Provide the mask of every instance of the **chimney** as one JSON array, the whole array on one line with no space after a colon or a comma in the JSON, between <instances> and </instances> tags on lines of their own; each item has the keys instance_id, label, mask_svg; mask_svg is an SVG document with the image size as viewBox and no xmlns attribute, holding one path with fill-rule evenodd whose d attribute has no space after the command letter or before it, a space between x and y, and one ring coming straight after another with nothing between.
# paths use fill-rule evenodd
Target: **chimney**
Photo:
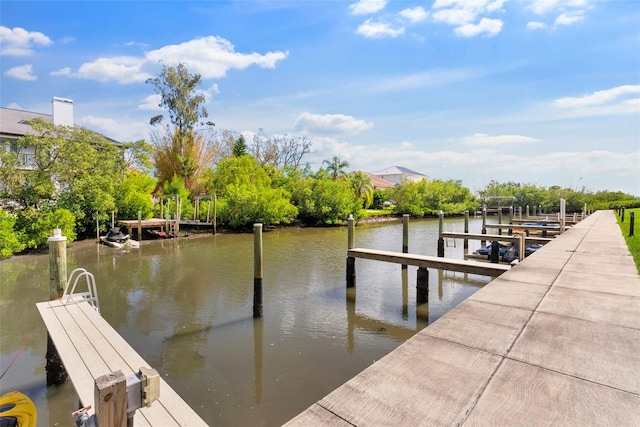
<instances>
[{"instance_id":1,"label":"chimney","mask_svg":"<svg viewBox=\"0 0 640 427\"><path fill-rule=\"evenodd\" d=\"M67 99L58 97L54 97L52 101L52 111L53 121L54 125L61 125L70 127L74 127L73 116L73 102L71 99Z\"/></svg>"}]
</instances>

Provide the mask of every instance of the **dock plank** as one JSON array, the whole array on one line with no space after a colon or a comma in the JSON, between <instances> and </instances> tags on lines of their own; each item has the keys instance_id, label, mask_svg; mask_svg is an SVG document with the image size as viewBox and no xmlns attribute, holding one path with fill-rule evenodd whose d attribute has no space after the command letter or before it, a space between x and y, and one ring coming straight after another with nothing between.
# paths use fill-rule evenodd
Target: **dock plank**
<instances>
[{"instance_id":1,"label":"dock plank","mask_svg":"<svg viewBox=\"0 0 640 427\"><path fill-rule=\"evenodd\" d=\"M151 367L87 302L74 302L66 305L59 301L50 301L36 304L83 405L94 405L94 382L96 378L120 369L125 376L138 372L140 367ZM136 410L134 418L135 425L152 426L207 426L194 410L160 377L160 398L149 407ZM88 412L93 415L93 409Z\"/></svg>"},{"instance_id":2,"label":"dock plank","mask_svg":"<svg viewBox=\"0 0 640 427\"><path fill-rule=\"evenodd\" d=\"M373 249L355 248L348 250L348 256L350 257L390 262L400 264L417 266L427 268L434 268L444 270L483 275L494 277L500 276L503 273L510 270L510 266L506 265L485 263L462 260L456 260L439 257L377 250Z\"/></svg>"}]
</instances>

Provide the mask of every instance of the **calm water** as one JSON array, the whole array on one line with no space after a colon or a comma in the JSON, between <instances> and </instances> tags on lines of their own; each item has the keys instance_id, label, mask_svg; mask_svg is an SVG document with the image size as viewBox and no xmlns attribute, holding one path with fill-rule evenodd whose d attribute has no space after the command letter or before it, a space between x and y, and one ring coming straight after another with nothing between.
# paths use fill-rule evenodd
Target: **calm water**
<instances>
[{"instance_id":1,"label":"calm water","mask_svg":"<svg viewBox=\"0 0 640 427\"><path fill-rule=\"evenodd\" d=\"M346 227L323 229L289 229L263 233L264 263L263 295L264 318L252 320L253 274L253 236L249 234L182 238L177 240L144 242L141 248L124 251L86 242L72 244L68 249L68 272L82 266L96 276L102 315L210 425L263 426L281 425L380 358L490 281L488 277L430 271L429 303L415 307L416 267L409 267L404 277L400 265L356 259L357 289L347 291L345 285ZM0 383L0 393L18 389L31 397L38 408L39 425L72 425L70 413L75 409L75 394L71 384L46 388L45 379L46 330L34 304L48 299L48 255L16 257L0 262L0 368L3 373L26 340L26 345ZM356 227L355 247L402 251L402 224L398 222ZM437 219L410 222L409 252L436 256ZM455 247L446 247L446 257L463 259L462 241ZM463 231L463 219L446 220L446 231ZM481 220L471 219L470 232L480 232ZM471 251L480 243L470 241Z\"/></svg>"}]
</instances>

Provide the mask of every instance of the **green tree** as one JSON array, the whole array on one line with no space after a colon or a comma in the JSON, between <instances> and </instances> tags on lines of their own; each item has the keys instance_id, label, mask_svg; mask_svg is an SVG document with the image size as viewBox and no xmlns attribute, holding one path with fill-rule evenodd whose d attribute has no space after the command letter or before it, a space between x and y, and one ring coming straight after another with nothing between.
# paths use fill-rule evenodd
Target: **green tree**
<instances>
[{"instance_id":1,"label":"green tree","mask_svg":"<svg viewBox=\"0 0 640 427\"><path fill-rule=\"evenodd\" d=\"M25 246L20 240L14 229L16 218L12 215L0 208L0 259L9 257L15 253L22 251Z\"/></svg>"},{"instance_id":2,"label":"green tree","mask_svg":"<svg viewBox=\"0 0 640 427\"><path fill-rule=\"evenodd\" d=\"M235 157L239 157L247 154L247 147L244 136L240 135L237 139L233 147L233 156Z\"/></svg>"},{"instance_id":3,"label":"green tree","mask_svg":"<svg viewBox=\"0 0 640 427\"><path fill-rule=\"evenodd\" d=\"M233 227L246 227L256 222L260 222L266 225L271 224L286 224L291 222L298 213L297 208L290 203L290 194L283 188L274 188L270 177L264 169L260 167L255 159L250 156L224 158L218 165L213 175L210 187L218 196L218 216L221 222L226 223Z\"/></svg>"},{"instance_id":4,"label":"green tree","mask_svg":"<svg viewBox=\"0 0 640 427\"><path fill-rule=\"evenodd\" d=\"M176 67L170 67L164 66L162 71L157 77L148 79L147 83L152 85L156 93L162 97L159 106L167 108L172 126L158 127L152 134L152 141L155 146L153 158L160 185L172 179L175 174L181 179L192 194L198 193L202 185L201 177L206 167L211 166L219 148L211 131L213 124L209 121L203 122L209 116L204 106L205 100L203 95L197 93L197 89L201 82L201 74L190 74L185 65L181 63ZM150 124L155 125L160 125L163 119L162 115L151 117Z\"/></svg>"},{"instance_id":5,"label":"green tree","mask_svg":"<svg viewBox=\"0 0 640 427\"><path fill-rule=\"evenodd\" d=\"M147 219L152 216L154 207L151 195L156 185L155 179L141 172L134 170L130 170L126 172L123 182L117 186L116 192L118 196L115 199L116 208L120 217L125 218L133 219L137 218L138 211L140 211L143 219Z\"/></svg>"},{"instance_id":6,"label":"green tree","mask_svg":"<svg viewBox=\"0 0 640 427\"><path fill-rule=\"evenodd\" d=\"M358 171L351 174L350 179L350 183L355 193L356 197L362 200L364 209L368 209L373 203L374 193L374 188L369 177L362 171Z\"/></svg>"},{"instance_id":7,"label":"green tree","mask_svg":"<svg viewBox=\"0 0 640 427\"><path fill-rule=\"evenodd\" d=\"M349 163L346 161L342 161L339 157L335 156L330 160L324 160L322 165L326 164L327 166L326 170L331 174L331 176L334 180L345 175L346 173L345 169L349 167Z\"/></svg>"}]
</instances>

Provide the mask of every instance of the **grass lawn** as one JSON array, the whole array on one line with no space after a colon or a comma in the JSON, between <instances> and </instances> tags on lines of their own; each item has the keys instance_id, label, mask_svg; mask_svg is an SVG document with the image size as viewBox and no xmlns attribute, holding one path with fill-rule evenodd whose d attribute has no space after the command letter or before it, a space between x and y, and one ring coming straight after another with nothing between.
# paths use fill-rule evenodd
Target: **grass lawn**
<instances>
[{"instance_id":1,"label":"grass lawn","mask_svg":"<svg viewBox=\"0 0 640 427\"><path fill-rule=\"evenodd\" d=\"M365 209L361 211L361 214L363 218L367 218L379 216L384 216L391 215L392 213L392 208L387 208L385 209Z\"/></svg>"},{"instance_id":2,"label":"grass lawn","mask_svg":"<svg viewBox=\"0 0 640 427\"><path fill-rule=\"evenodd\" d=\"M621 217L616 214L616 218L627 243L629 249L633 257L639 273L640 273L640 208L636 208L632 209L625 209L624 222L621 222ZM630 226L630 212L634 212L635 217L634 226L634 236L629 236Z\"/></svg>"}]
</instances>

